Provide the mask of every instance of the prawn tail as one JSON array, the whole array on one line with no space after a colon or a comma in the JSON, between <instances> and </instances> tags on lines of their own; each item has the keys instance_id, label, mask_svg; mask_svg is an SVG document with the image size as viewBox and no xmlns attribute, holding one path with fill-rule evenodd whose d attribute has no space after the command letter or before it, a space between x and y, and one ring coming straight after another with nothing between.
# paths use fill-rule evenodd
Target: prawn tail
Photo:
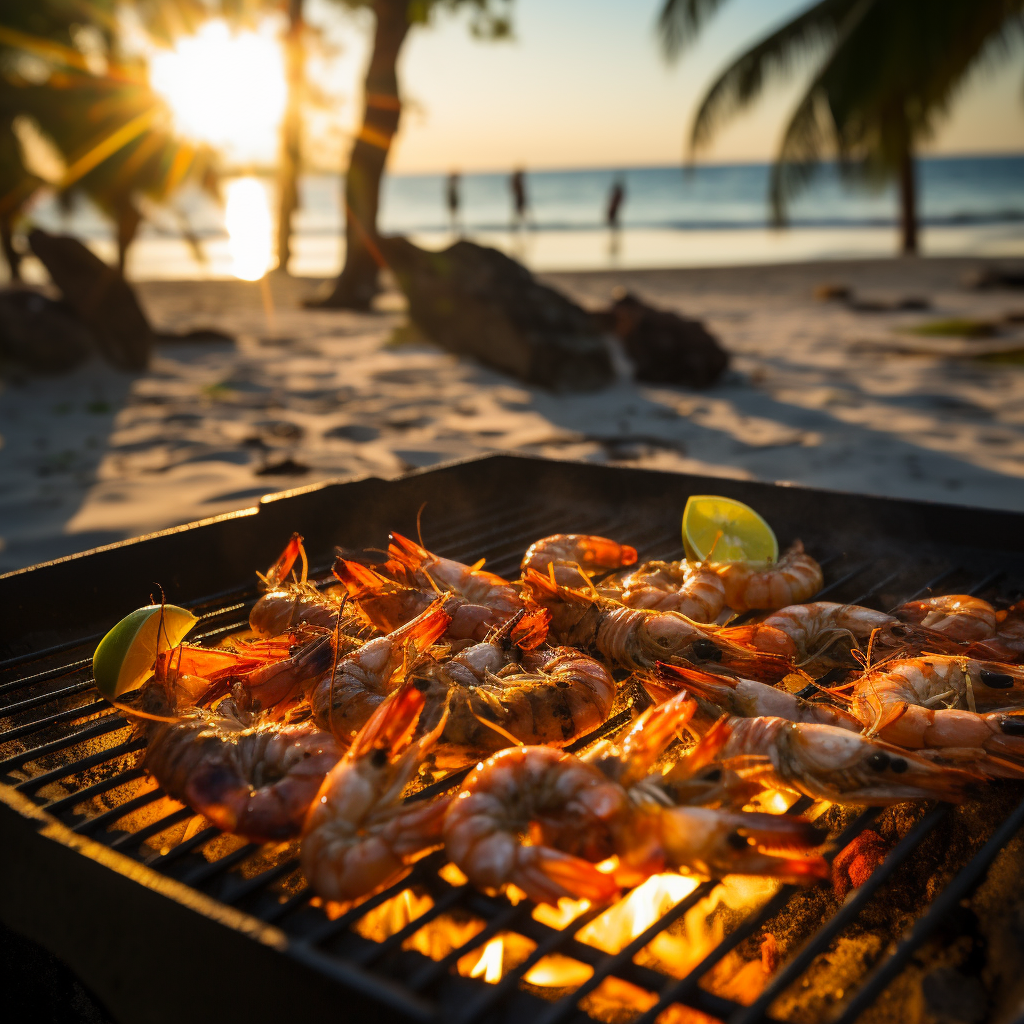
<instances>
[{"instance_id":1,"label":"prawn tail","mask_svg":"<svg viewBox=\"0 0 1024 1024\"><path fill-rule=\"evenodd\" d=\"M630 766L621 781L625 786L645 776L653 764L678 734L689 722L698 707L685 691L681 691L667 701L649 708L639 716L621 743L623 759Z\"/></svg>"},{"instance_id":2,"label":"prawn tail","mask_svg":"<svg viewBox=\"0 0 1024 1024\"><path fill-rule=\"evenodd\" d=\"M407 683L379 705L353 740L346 759L353 760L364 756L374 749L383 749L391 756L395 756L408 746L411 741L425 704L425 695L412 683Z\"/></svg>"},{"instance_id":3,"label":"prawn tail","mask_svg":"<svg viewBox=\"0 0 1024 1024\"><path fill-rule=\"evenodd\" d=\"M681 759L673 769L671 774L686 777L694 774L715 761L732 736L733 729L730 717L724 716L717 720L685 757Z\"/></svg>"},{"instance_id":4,"label":"prawn tail","mask_svg":"<svg viewBox=\"0 0 1024 1024\"><path fill-rule=\"evenodd\" d=\"M351 561L339 556L333 567L333 574L345 587L352 599L357 602L365 597L379 593L389 585L393 585L393 581L369 567L358 562Z\"/></svg>"},{"instance_id":5,"label":"prawn tail","mask_svg":"<svg viewBox=\"0 0 1024 1024\"><path fill-rule=\"evenodd\" d=\"M417 654L421 653L443 636L451 622L452 617L445 609L445 596L435 600L415 618L390 634L393 639L412 645Z\"/></svg>"},{"instance_id":6,"label":"prawn tail","mask_svg":"<svg viewBox=\"0 0 1024 1024\"><path fill-rule=\"evenodd\" d=\"M511 633L512 643L521 650L526 651L533 650L541 645L546 639L550 628L551 614L550 610L537 608L521 617L515 624Z\"/></svg>"},{"instance_id":7,"label":"prawn tail","mask_svg":"<svg viewBox=\"0 0 1024 1024\"><path fill-rule=\"evenodd\" d=\"M287 545L277 560L268 570L264 579L268 591L284 582L290 572L296 560L302 552L302 545L303 537L295 531Z\"/></svg>"},{"instance_id":8,"label":"prawn tail","mask_svg":"<svg viewBox=\"0 0 1024 1024\"><path fill-rule=\"evenodd\" d=\"M557 905L559 899L565 897L584 899L597 904L608 902L618 895L619 887L612 876L600 871L588 861L545 846L520 847L520 853L509 880L536 902Z\"/></svg>"},{"instance_id":9,"label":"prawn tail","mask_svg":"<svg viewBox=\"0 0 1024 1024\"><path fill-rule=\"evenodd\" d=\"M684 689L716 705L726 706L736 688L737 679L714 674L694 667L668 664L659 662L656 667L650 683L645 677L644 683L645 689L654 699L658 699L654 692L672 694Z\"/></svg>"},{"instance_id":10,"label":"prawn tail","mask_svg":"<svg viewBox=\"0 0 1024 1024\"><path fill-rule=\"evenodd\" d=\"M389 537L389 545L388 552L391 559L409 568L414 569L420 568L426 561L434 559L433 555L420 545L408 538L396 532L390 532Z\"/></svg>"},{"instance_id":11,"label":"prawn tail","mask_svg":"<svg viewBox=\"0 0 1024 1024\"><path fill-rule=\"evenodd\" d=\"M805 852L820 847L823 839L822 833L808 820L797 816L771 814L760 812L744 812L734 814L738 834L752 841L760 851Z\"/></svg>"}]
</instances>

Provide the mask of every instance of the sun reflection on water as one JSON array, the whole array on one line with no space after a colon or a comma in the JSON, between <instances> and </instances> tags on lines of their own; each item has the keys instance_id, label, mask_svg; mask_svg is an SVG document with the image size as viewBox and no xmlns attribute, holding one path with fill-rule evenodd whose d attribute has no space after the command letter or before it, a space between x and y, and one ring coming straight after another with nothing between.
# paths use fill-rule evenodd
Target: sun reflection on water
<instances>
[{"instance_id":1,"label":"sun reflection on water","mask_svg":"<svg viewBox=\"0 0 1024 1024\"><path fill-rule=\"evenodd\" d=\"M269 197L263 183L254 177L249 176L232 180L226 187L225 225L229 238L229 249L232 261L232 273L241 280L256 281L263 277L273 264L272 222Z\"/></svg>"}]
</instances>

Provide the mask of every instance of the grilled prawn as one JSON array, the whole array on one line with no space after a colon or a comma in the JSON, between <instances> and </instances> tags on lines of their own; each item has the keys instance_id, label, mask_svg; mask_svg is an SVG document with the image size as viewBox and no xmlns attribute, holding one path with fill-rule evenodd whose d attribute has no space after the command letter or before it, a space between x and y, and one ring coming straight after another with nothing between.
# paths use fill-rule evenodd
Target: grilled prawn
<instances>
[{"instance_id":1,"label":"grilled prawn","mask_svg":"<svg viewBox=\"0 0 1024 1024\"><path fill-rule=\"evenodd\" d=\"M521 571L532 569L550 577L558 584L573 587L587 586L591 576L602 571L613 570L632 565L637 561L637 552L634 548L600 536L580 534L555 534L534 542L527 551L521 563Z\"/></svg>"},{"instance_id":2,"label":"grilled prawn","mask_svg":"<svg viewBox=\"0 0 1024 1024\"><path fill-rule=\"evenodd\" d=\"M281 725L237 710L230 699L221 702L216 713L187 707L179 712L177 705L186 702L171 695L182 692L153 679L144 689L138 705L138 727L148 738L143 763L170 796L185 803L219 827L256 842L285 840L298 833L307 811L328 771L337 763L343 752L332 736L317 729L312 723Z\"/></svg>"},{"instance_id":3,"label":"grilled prawn","mask_svg":"<svg viewBox=\"0 0 1024 1024\"><path fill-rule=\"evenodd\" d=\"M432 731L410 742L424 704L422 695L414 686L406 685L378 707L339 762L325 778L310 809L302 833L301 866L312 887L325 899L341 902L352 901L387 886L401 876L418 855L441 842L441 829L448 798L401 803L402 793L443 729L443 719Z\"/></svg>"},{"instance_id":4,"label":"grilled prawn","mask_svg":"<svg viewBox=\"0 0 1024 1024\"><path fill-rule=\"evenodd\" d=\"M805 552L802 543L798 540L774 563L767 565L743 562L732 562L712 564L724 585L726 605L736 611L741 612L751 609L776 609L805 601L823 587L823 576L818 562Z\"/></svg>"}]
</instances>

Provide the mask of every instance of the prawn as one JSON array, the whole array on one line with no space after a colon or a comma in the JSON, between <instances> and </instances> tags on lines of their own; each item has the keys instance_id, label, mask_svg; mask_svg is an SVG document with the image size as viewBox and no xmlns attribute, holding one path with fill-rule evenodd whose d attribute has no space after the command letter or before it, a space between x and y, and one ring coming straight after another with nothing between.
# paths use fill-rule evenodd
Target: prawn
<instances>
[{"instance_id":1,"label":"prawn","mask_svg":"<svg viewBox=\"0 0 1024 1024\"><path fill-rule=\"evenodd\" d=\"M260 579L263 593L250 612L249 627L257 634L270 637L278 635L295 626L306 623L337 632L339 614L342 616L341 634L359 626L358 620L352 616L345 617L342 613L342 602L322 592L307 580L307 561L300 534L295 532L280 557ZM287 578L296 560L301 556L302 569L300 578L287 583Z\"/></svg>"},{"instance_id":2,"label":"prawn","mask_svg":"<svg viewBox=\"0 0 1024 1024\"><path fill-rule=\"evenodd\" d=\"M677 612L630 608L595 592L559 586L535 571L528 569L524 575L524 585L535 602L552 612L551 632L556 641L564 645L592 650L630 670L653 668L657 662L680 658L693 662L719 661L726 667L742 665L780 679L789 670L787 657L793 652L792 640L778 630L763 626L736 636L730 629L697 623Z\"/></svg>"},{"instance_id":3,"label":"prawn","mask_svg":"<svg viewBox=\"0 0 1024 1024\"><path fill-rule=\"evenodd\" d=\"M858 605L848 605L831 602L814 602L816 603L790 605L775 611L762 620L762 624L779 629L793 639L801 664L819 655L843 636L856 641L868 639L874 631L891 625L897 620L891 615Z\"/></svg>"},{"instance_id":4,"label":"prawn","mask_svg":"<svg viewBox=\"0 0 1024 1024\"><path fill-rule=\"evenodd\" d=\"M401 794L444 728L443 717L433 729L413 742L412 737L424 705L423 694L412 685L405 685L379 706L363 727L344 756L328 774L313 801L303 827L300 858L302 869L311 886L326 900L346 902L366 896L398 880L416 858L430 848L442 844L442 825L448 797L401 803Z\"/></svg>"},{"instance_id":5,"label":"prawn","mask_svg":"<svg viewBox=\"0 0 1024 1024\"><path fill-rule=\"evenodd\" d=\"M455 768L479 759L514 741L531 744L563 746L599 727L611 711L617 685L607 669L599 662L571 648L542 646L526 649L527 644L547 631L545 614L527 617L521 612L485 642L474 645L443 661L427 661L411 670L410 677L424 682L428 702L436 711L423 717L429 722L441 708L448 708L448 723L434 754L437 766Z\"/></svg>"},{"instance_id":6,"label":"prawn","mask_svg":"<svg viewBox=\"0 0 1024 1024\"><path fill-rule=\"evenodd\" d=\"M451 617L448 633L451 638L483 640L490 630L501 625L524 606L518 589L506 580L491 573L434 555L400 534L391 533L388 561L374 568L340 557L335 563L334 574L344 585L354 603L369 622L379 629L390 632L419 615L441 594L446 595L445 610Z\"/></svg>"},{"instance_id":7,"label":"prawn","mask_svg":"<svg viewBox=\"0 0 1024 1024\"><path fill-rule=\"evenodd\" d=\"M781 789L838 803L885 806L902 800L932 798L960 802L974 784L984 779L984 763L976 763L978 771L950 767L878 739L830 725L796 722L771 715L754 718L722 718L710 729L689 755L666 774L665 785L686 784L700 771L713 796L716 787L727 789L736 781L741 787L737 799L748 800L750 786Z\"/></svg>"},{"instance_id":8,"label":"prawn","mask_svg":"<svg viewBox=\"0 0 1024 1024\"><path fill-rule=\"evenodd\" d=\"M725 606L725 585L715 570L701 563L692 563L684 560L676 562L654 561L647 562L615 582L618 592L610 594L626 606L678 612L697 622L708 623L714 622ZM601 593L609 593L607 580L601 589Z\"/></svg>"},{"instance_id":9,"label":"prawn","mask_svg":"<svg viewBox=\"0 0 1024 1024\"><path fill-rule=\"evenodd\" d=\"M335 650L331 633L325 629L306 625L272 640L236 641L233 648L203 648L182 644L159 655L154 666L157 679L170 684L182 683L188 677L192 688L199 687L197 704L205 705L226 694L234 684L241 684L249 697L250 705L277 713L289 702L303 695L332 665Z\"/></svg>"},{"instance_id":10,"label":"prawn","mask_svg":"<svg viewBox=\"0 0 1024 1024\"><path fill-rule=\"evenodd\" d=\"M586 586L590 577L600 571L617 569L637 563L637 549L600 536L581 534L555 534L536 541L528 549L521 563L521 571L532 569L549 576L558 584L576 587Z\"/></svg>"},{"instance_id":11,"label":"prawn","mask_svg":"<svg viewBox=\"0 0 1024 1024\"><path fill-rule=\"evenodd\" d=\"M369 641L340 660L319 678L309 697L314 720L345 743L352 739L402 680L396 678L400 671L414 662L444 633L451 619L442 607L442 601L438 600L429 606L416 618L388 634Z\"/></svg>"},{"instance_id":12,"label":"prawn","mask_svg":"<svg viewBox=\"0 0 1024 1024\"><path fill-rule=\"evenodd\" d=\"M802 542L798 540L773 564L740 562L710 563L725 586L725 603L737 613L753 609L778 609L805 601L823 586L823 577L819 563L805 552Z\"/></svg>"},{"instance_id":13,"label":"prawn","mask_svg":"<svg viewBox=\"0 0 1024 1024\"><path fill-rule=\"evenodd\" d=\"M169 688L157 681L150 681L141 695L139 730L149 739L142 762L169 796L182 801L222 829L256 842L283 840L297 834L322 781L343 753L333 737L308 722L295 725L281 725L238 711L231 700L221 702L216 713L192 708L179 713L171 693L181 694L186 688Z\"/></svg>"},{"instance_id":14,"label":"prawn","mask_svg":"<svg viewBox=\"0 0 1024 1024\"><path fill-rule=\"evenodd\" d=\"M955 640L962 641L986 640L995 636L997 621L996 611L988 602L970 595L958 594L907 602L894 610L894 616L904 622L919 625L943 634Z\"/></svg>"},{"instance_id":15,"label":"prawn","mask_svg":"<svg viewBox=\"0 0 1024 1024\"><path fill-rule=\"evenodd\" d=\"M719 675L693 667L659 664L654 672L641 675L642 686L653 699L660 702L683 689L692 696L709 725L723 714L744 718L767 716L782 718L794 722L824 724L860 732L861 722L845 711L827 704L806 700L790 692L755 680Z\"/></svg>"},{"instance_id":16,"label":"prawn","mask_svg":"<svg viewBox=\"0 0 1024 1024\"><path fill-rule=\"evenodd\" d=\"M1024 708L1024 669L959 657L933 655L894 661L859 678L850 696L850 712L867 729L889 742L908 748L962 748L986 751L993 766L993 774L1021 777L1024 773L1024 717L1003 713L1006 708Z\"/></svg>"}]
</instances>

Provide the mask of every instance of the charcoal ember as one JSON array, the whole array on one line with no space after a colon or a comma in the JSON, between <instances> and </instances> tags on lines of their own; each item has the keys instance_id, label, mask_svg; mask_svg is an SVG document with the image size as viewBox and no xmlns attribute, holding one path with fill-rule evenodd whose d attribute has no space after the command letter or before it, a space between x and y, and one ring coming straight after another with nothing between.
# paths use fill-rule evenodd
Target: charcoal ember
<instances>
[{"instance_id":1,"label":"charcoal ember","mask_svg":"<svg viewBox=\"0 0 1024 1024\"><path fill-rule=\"evenodd\" d=\"M67 306L28 289L10 289L0 291L0 358L29 370L42 373L60 373L74 369L90 356L95 344L92 334L74 315Z\"/></svg>"},{"instance_id":2,"label":"charcoal ember","mask_svg":"<svg viewBox=\"0 0 1024 1024\"><path fill-rule=\"evenodd\" d=\"M440 253L423 251L401 236L381 240L381 249L409 303L410 316L416 326L436 343L457 354L471 356L492 367L526 382L557 391L593 391L613 382L614 370L607 338L583 309L554 289L539 283L525 267L496 250L462 240Z\"/></svg>"},{"instance_id":3,"label":"charcoal ember","mask_svg":"<svg viewBox=\"0 0 1024 1024\"><path fill-rule=\"evenodd\" d=\"M865 829L850 842L835 858L832 865L832 880L836 895L841 901L853 889L858 888L865 883L884 859L891 847L878 833L870 829Z\"/></svg>"},{"instance_id":4,"label":"charcoal ember","mask_svg":"<svg viewBox=\"0 0 1024 1024\"><path fill-rule=\"evenodd\" d=\"M595 315L596 322L619 338L627 355L634 365L636 379L649 382L682 384L694 388L705 388L714 384L729 366L729 357L718 341L705 327L702 322L685 318L671 311L661 310L648 305L631 293L625 292L604 311Z\"/></svg>"},{"instance_id":5,"label":"charcoal ember","mask_svg":"<svg viewBox=\"0 0 1024 1024\"><path fill-rule=\"evenodd\" d=\"M154 334L132 288L117 270L103 262L78 240L69 236L56 236L35 228L28 236L30 248L44 266L65 300L77 316L92 332L103 357L119 370L136 371L146 369L155 341Z\"/></svg>"}]
</instances>

